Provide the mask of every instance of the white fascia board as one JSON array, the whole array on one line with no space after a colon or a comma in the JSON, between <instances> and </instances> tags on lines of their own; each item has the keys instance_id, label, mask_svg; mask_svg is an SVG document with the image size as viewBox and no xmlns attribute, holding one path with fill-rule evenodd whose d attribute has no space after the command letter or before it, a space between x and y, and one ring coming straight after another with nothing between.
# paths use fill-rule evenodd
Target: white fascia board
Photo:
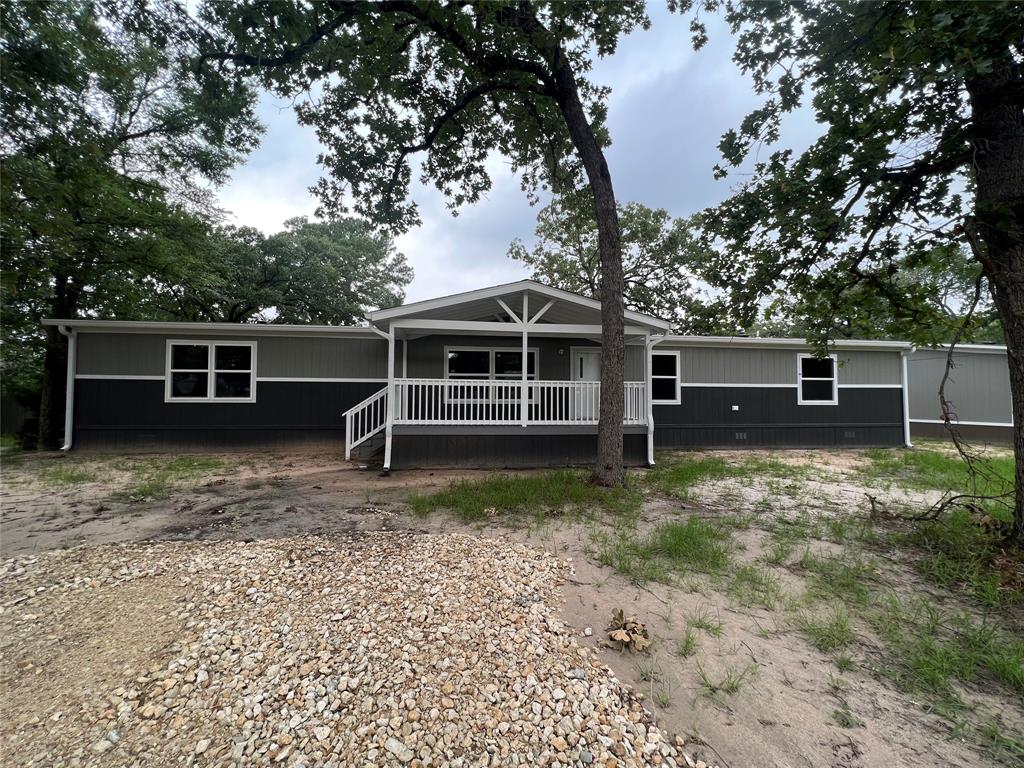
<instances>
[{"instance_id":1,"label":"white fascia board","mask_svg":"<svg viewBox=\"0 0 1024 768\"><path fill-rule=\"evenodd\" d=\"M1007 349L1005 345L989 344L956 344L954 352L957 353L962 352L969 353L992 354L1006 354ZM921 352L939 352L943 354L948 352L950 346L948 343L934 346L923 346L917 347L916 351Z\"/></svg>"},{"instance_id":2,"label":"white fascia board","mask_svg":"<svg viewBox=\"0 0 1024 768\"><path fill-rule=\"evenodd\" d=\"M519 281L407 304L392 308L382 309L369 313L369 320L374 323L421 312L444 308L463 303L498 297L519 291L532 291L550 298L577 304L597 311L601 311L601 302L530 280ZM667 321L630 310L624 310L625 318L644 325L668 330L672 325Z\"/></svg>"},{"instance_id":3,"label":"white fascia board","mask_svg":"<svg viewBox=\"0 0 1024 768\"><path fill-rule=\"evenodd\" d=\"M393 320L391 326L397 330L428 330L438 332L461 332L482 335L522 335L523 330L521 324L482 321L436 320L417 318ZM588 336L592 335L601 336L601 325L571 324L552 324L529 326L528 335L533 336L545 335L550 336ZM626 325L623 334L641 336L645 334L646 328Z\"/></svg>"},{"instance_id":4,"label":"white fascia board","mask_svg":"<svg viewBox=\"0 0 1024 768\"><path fill-rule=\"evenodd\" d=\"M80 319L75 320L43 319L43 326L65 326L92 333L180 333L188 335L223 335L234 336L257 335L293 336L351 336L360 337L375 336L374 330L368 327L242 323L149 321L119 321Z\"/></svg>"},{"instance_id":5,"label":"white fascia board","mask_svg":"<svg viewBox=\"0 0 1024 768\"><path fill-rule=\"evenodd\" d=\"M809 349L813 347L806 340L789 338L704 336L668 335L662 343L666 346L725 347L738 347L792 349ZM852 351L856 350L901 351L913 349L909 342L895 341L845 339L834 341L830 344L829 349Z\"/></svg>"}]
</instances>

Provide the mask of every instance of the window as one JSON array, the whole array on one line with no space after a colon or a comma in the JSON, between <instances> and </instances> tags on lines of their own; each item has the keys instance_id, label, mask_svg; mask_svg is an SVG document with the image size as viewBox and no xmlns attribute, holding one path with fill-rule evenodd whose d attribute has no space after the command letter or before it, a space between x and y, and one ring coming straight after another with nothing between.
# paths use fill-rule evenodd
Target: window
<instances>
[{"instance_id":1,"label":"window","mask_svg":"<svg viewBox=\"0 0 1024 768\"><path fill-rule=\"evenodd\" d=\"M236 402L255 402L256 342L211 342L170 340L167 349L167 368L165 402L206 402L213 401Z\"/></svg>"},{"instance_id":2,"label":"window","mask_svg":"<svg viewBox=\"0 0 1024 768\"><path fill-rule=\"evenodd\" d=\"M670 352L652 352L651 384L652 388L652 402L662 404L680 404L679 355L678 351Z\"/></svg>"},{"instance_id":3,"label":"window","mask_svg":"<svg viewBox=\"0 0 1024 768\"><path fill-rule=\"evenodd\" d=\"M797 362L798 384L798 405L837 405L837 365L836 356L817 357L807 354L799 354Z\"/></svg>"},{"instance_id":4,"label":"window","mask_svg":"<svg viewBox=\"0 0 1024 768\"><path fill-rule=\"evenodd\" d=\"M522 350L475 348L446 348L447 365L446 370L446 378L520 380L522 376ZM537 363L537 350L532 349L528 351L528 362L527 379L536 379Z\"/></svg>"}]
</instances>

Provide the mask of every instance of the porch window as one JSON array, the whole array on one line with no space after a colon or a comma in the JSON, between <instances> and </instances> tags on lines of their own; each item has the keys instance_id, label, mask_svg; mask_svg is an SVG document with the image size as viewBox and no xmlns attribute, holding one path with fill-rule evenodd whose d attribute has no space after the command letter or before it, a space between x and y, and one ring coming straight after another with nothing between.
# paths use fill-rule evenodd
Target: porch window
<instances>
[{"instance_id":1,"label":"porch window","mask_svg":"<svg viewBox=\"0 0 1024 768\"><path fill-rule=\"evenodd\" d=\"M652 402L659 404L680 404L680 382L679 351L669 352L652 352L651 384L652 390Z\"/></svg>"},{"instance_id":2,"label":"porch window","mask_svg":"<svg viewBox=\"0 0 1024 768\"><path fill-rule=\"evenodd\" d=\"M446 353L447 363L446 374L447 378L518 380L522 379L522 350L481 348L447 348ZM530 349L527 356L527 379L535 379L537 367L537 350Z\"/></svg>"},{"instance_id":3,"label":"porch window","mask_svg":"<svg viewBox=\"0 0 1024 768\"><path fill-rule=\"evenodd\" d=\"M817 357L809 354L798 354L797 364L798 384L798 405L837 405L837 365L836 356Z\"/></svg>"},{"instance_id":4,"label":"porch window","mask_svg":"<svg viewBox=\"0 0 1024 768\"><path fill-rule=\"evenodd\" d=\"M220 342L168 340L165 402L255 402L255 372L256 342Z\"/></svg>"}]
</instances>

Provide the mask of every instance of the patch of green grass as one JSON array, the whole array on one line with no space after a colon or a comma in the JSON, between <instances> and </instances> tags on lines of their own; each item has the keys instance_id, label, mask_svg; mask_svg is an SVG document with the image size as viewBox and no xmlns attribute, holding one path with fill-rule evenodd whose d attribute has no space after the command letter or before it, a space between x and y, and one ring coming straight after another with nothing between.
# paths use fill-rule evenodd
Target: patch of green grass
<instances>
[{"instance_id":1,"label":"patch of green grass","mask_svg":"<svg viewBox=\"0 0 1024 768\"><path fill-rule=\"evenodd\" d=\"M850 729L864 727L865 722L856 716L847 708L843 707L842 709L833 710L832 717L840 727Z\"/></svg>"},{"instance_id":2,"label":"patch of green grass","mask_svg":"<svg viewBox=\"0 0 1024 768\"><path fill-rule=\"evenodd\" d=\"M722 479L733 475L735 468L725 458L717 456L707 457L700 457L684 454L660 455L655 466L646 475L648 483L664 493L679 498L687 498L693 486L705 481Z\"/></svg>"},{"instance_id":3,"label":"patch of green grass","mask_svg":"<svg viewBox=\"0 0 1024 768\"><path fill-rule=\"evenodd\" d=\"M586 473L567 470L531 475L504 475L477 481L462 481L454 483L444 490L428 494L412 493L407 501L416 515L424 515L441 510L449 511L462 520L468 522L480 521L497 514L526 514L537 515L562 514L568 511L586 512L593 510L603 510L617 514L633 514L638 511L641 498L639 492L632 487L606 488L590 484Z\"/></svg>"},{"instance_id":4,"label":"patch of green grass","mask_svg":"<svg viewBox=\"0 0 1024 768\"><path fill-rule=\"evenodd\" d=\"M736 600L746 606L757 604L773 610L782 596L782 590L779 577L768 568L747 564L736 569L729 587L729 594Z\"/></svg>"},{"instance_id":5,"label":"patch of green grass","mask_svg":"<svg viewBox=\"0 0 1024 768\"><path fill-rule=\"evenodd\" d=\"M601 564L614 568L621 573L638 581L667 581L680 572L720 573L729 564L732 545L731 533L721 526L698 518L689 518L685 523L671 522L663 523L655 528L645 537L623 527L612 534L600 535L597 557Z\"/></svg>"},{"instance_id":6,"label":"patch of green grass","mask_svg":"<svg viewBox=\"0 0 1024 768\"><path fill-rule=\"evenodd\" d=\"M853 658L849 654L843 653L839 653L834 657L834 661L838 670L845 673L855 668L856 664Z\"/></svg>"},{"instance_id":7,"label":"patch of green grass","mask_svg":"<svg viewBox=\"0 0 1024 768\"><path fill-rule=\"evenodd\" d=\"M797 624L799 629L808 639L815 648L827 653L839 651L849 646L853 641L855 636L851 626L849 615L841 605L835 605L829 613L823 616L804 614L798 618Z\"/></svg>"},{"instance_id":8,"label":"patch of green grass","mask_svg":"<svg viewBox=\"0 0 1024 768\"><path fill-rule=\"evenodd\" d=\"M696 651L699 646L699 641L693 626L688 626L682 640L679 641L675 648L676 655L686 658L692 656Z\"/></svg>"},{"instance_id":9,"label":"patch of green grass","mask_svg":"<svg viewBox=\"0 0 1024 768\"><path fill-rule=\"evenodd\" d=\"M699 629L713 636L718 637L722 636L723 624L717 616L713 616L707 607L701 606L697 610L694 615L688 618L687 623L687 628Z\"/></svg>"},{"instance_id":10,"label":"patch of green grass","mask_svg":"<svg viewBox=\"0 0 1024 768\"><path fill-rule=\"evenodd\" d=\"M977 730L980 742L998 757L1007 758L1007 762L1013 759L1013 764L1024 764L1024 734L1009 734L1005 732L1003 726L993 718L982 724Z\"/></svg>"},{"instance_id":11,"label":"patch of green grass","mask_svg":"<svg viewBox=\"0 0 1024 768\"><path fill-rule=\"evenodd\" d=\"M901 449L872 449L864 452L870 462L859 469L860 474L869 479L907 488L921 490L949 490L968 491L972 487L968 465L953 452L923 448ZM989 479L979 477L980 484L978 489L982 494L998 493L1013 485L1014 461L1012 456L987 456L978 461L984 475L991 475Z\"/></svg>"},{"instance_id":12,"label":"patch of green grass","mask_svg":"<svg viewBox=\"0 0 1024 768\"><path fill-rule=\"evenodd\" d=\"M656 465L647 474L647 482L664 494L678 498L688 498L693 487L703 482L733 478L752 478L756 476L768 476L774 481L785 479L798 479L806 476L805 468L768 458L753 456L739 460L716 456L695 455L683 452L659 454Z\"/></svg>"},{"instance_id":13,"label":"patch of green grass","mask_svg":"<svg viewBox=\"0 0 1024 768\"><path fill-rule=\"evenodd\" d=\"M126 488L113 494L113 498L124 501L139 501L165 498L180 486L193 482L205 475L224 468L226 464L224 460L215 457L193 456L179 456L174 458L160 457L143 460L131 460L121 464L118 468L130 472L133 478Z\"/></svg>"},{"instance_id":14,"label":"patch of green grass","mask_svg":"<svg viewBox=\"0 0 1024 768\"><path fill-rule=\"evenodd\" d=\"M39 474L40 480L48 486L63 487L79 485L96 481L97 477L94 472L73 464L59 464L42 469Z\"/></svg>"},{"instance_id":15,"label":"patch of green grass","mask_svg":"<svg viewBox=\"0 0 1024 768\"><path fill-rule=\"evenodd\" d=\"M738 692L745 683L756 677L758 670L758 665L754 662L739 670L732 668L727 668L720 679L714 681L697 661L697 673L701 683L701 690L705 695L714 696L721 694L732 695Z\"/></svg>"},{"instance_id":16,"label":"patch of green grass","mask_svg":"<svg viewBox=\"0 0 1024 768\"><path fill-rule=\"evenodd\" d=\"M956 507L935 521L916 522L908 532L894 534L891 538L896 545L909 545L922 551L922 556L914 559L914 566L922 575L944 588L966 592L984 605L998 607L1024 603L1024 590L1004 585L1005 577L993 564L994 558L1004 549L998 535L979 526L967 511Z\"/></svg>"},{"instance_id":17,"label":"patch of green grass","mask_svg":"<svg viewBox=\"0 0 1024 768\"><path fill-rule=\"evenodd\" d=\"M819 597L834 598L858 604L866 604L871 596L871 585L877 576L873 563L858 553L848 550L839 555L832 555L816 553L807 548L797 564L801 569L808 572L810 591Z\"/></svg>"}]
</instances>

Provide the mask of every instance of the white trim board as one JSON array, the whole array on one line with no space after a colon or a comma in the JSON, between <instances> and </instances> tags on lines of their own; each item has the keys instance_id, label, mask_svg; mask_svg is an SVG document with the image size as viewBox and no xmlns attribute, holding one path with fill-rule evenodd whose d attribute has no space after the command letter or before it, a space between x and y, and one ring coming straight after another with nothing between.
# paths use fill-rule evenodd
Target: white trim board
<instances>
[{"instance_id":1,"label":"white trim board","mask_svg":"<svg viewBox=\"0 0 1024 768\"><path fill-rule=\"evenodd\" d=\"M740 383L718 382L681 382L680 386L685 387L721 387L744 388L795 388L799 385L795 383ZM847 388L887 388L898 389L902 388L902 384L838 384L838 388L842 389Z\"/></svg>"},{"instance_id":2,"label":"white trim board","mask_svg":"<svg viewBox=\"0 0 1024 768\"><path fill-rule=\"evenodd\" d=\"M968 421L954 421L953 425L972 426L1005 427L1010 428L1014 426L1012 422L1008 423L996 422ZM912 418L908 420L912 423L945 424L946 422L940 419L918 419Z\"/></svg>"},{"instance_id":3,"label":"white trim board","mask_svg":"<svg viewBox=\"0 0 1024 768\"><path fill-rule=\"evenodd\" d=\"M740 383L718 382L681 382L680 387L721 387L744 388L796 388L797 384L771 383Z\"/></svg>"},{"instance_id":4,"label":"white trim board","mask_svg":"<svg viewBox=\"0 0 1024 768\"><path fill-rule=\"evenodd\" d=\"M165 375L142 375L120 374L75 374L75 380L134 380L157 381L165 381Z\"/></svg>"},{"instance_id":5,"label":"white trim board","mask_svg":"<svg viewBox=\"0 0 1024 768\"><path fill-rule=\"evenodd\" d=\"M269 377L257 376L257 382L300 383L388 383L388 378L371 378L339 377L335 378L327 377Z\"/></svg>"}]
</instances>

